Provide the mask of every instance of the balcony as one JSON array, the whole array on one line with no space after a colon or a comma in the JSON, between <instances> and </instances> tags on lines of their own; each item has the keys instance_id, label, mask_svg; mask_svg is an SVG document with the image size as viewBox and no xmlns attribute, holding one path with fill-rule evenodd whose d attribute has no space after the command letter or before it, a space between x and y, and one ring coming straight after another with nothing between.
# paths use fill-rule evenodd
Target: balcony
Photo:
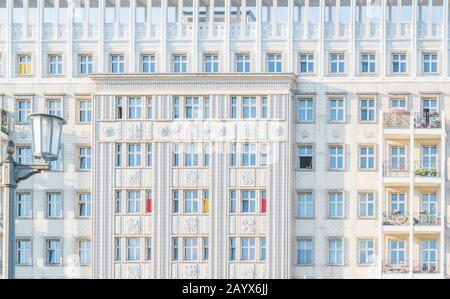
<instances>
[{"instance_id":1,"label":"balcony","mask_svg":"<svg viewBox=\"0 0 450 299\"><path fill-rule=\"evenodd\" d=\"M411 113L403 109L391 109L390 111L386 112L383 113L383 122L384 128L409 128L410 126Z\"/></svg>"},{"instance_id":2,"label":"balcony","mask_svg":"<svg viewBox=\"0 0 450 299\"><path fill-rule=\"evenodd\" d=\"M74 24L73 25L73 38L76 39L92 39L97 37L98 35L98 31L99 29L97 24L88 24L86 29L85 31L85 27L83 23L76 23Z\"/></svg>"},{"instance_id":3,"label":"balcony","mask_svg":"<svg viewBox=\"0 0 450 299\"><path fill-rule=\"evenodd\" d=\"M295 24L294 22L293 34L294 38L306 39L317 38L318 36L318 24L316 23L310 23L305 26L305 24L304 23L296 22Z\"/></svg>"},{"instance_id":4,"label":"balcony","mask_svg":"<svg viewBox=\"0 0 450 299\"><path fill-rule=\"evenodd\" d=\"M391 161L384 161L383 169L383 173L385 177L406 177L409 175L409 171L408 162L402 163L394 163Z\"/></svg>"},{"instance_id":5,"label":"balcony","mask_svg":"<svg viewBox=\"0 0 450 299\"><path fill-rule=\"evenodd\" d=\"M415 161L415 168L414 172L415 176L424 177L440 177L440 170L438 166L439 164L438 162L434 162L431 166L429 162L425 163L423 162L425 161Z\"/></svg>"},{"instance_id":6,"label":"balcony","mask_svg":"<svg viewBox=\"0 0 450 299\"><path fill-rule=\"evenodd\" d=\"M416 273L424 273L435 274L440 272L439 265L440 264L436 261L414 261L414 265L413 272Z\"/></svg>"},{"instance_id":7,"label":"balcony","mask_svg":"<svg viewBox=\"0 0 450 299\"><path fill-rule=\"evenodd\" d=\"M271 23L267 22L262 24L262 36L267 38L272 37L287 37L288 28L288 24L286 23Z\"/></svg>"},{"instance_id":8,"label":"balcony","mask_svg":"<svg viewBox=\"0 0 450 299\"><path fill-rule=\"evenodd\" d=\"M419 38L428 37L440 37L442 34L443 27L442 23L433 23L430 25L426 22L417 22L417 35Z\"/></svg>"},{"instance_id":9,"label":"balcony","mask_svg":"<svg viewBox=\"0 0 450 299\"><path fill-rule=\"evenodd\" d=\"M357 38L376 38L380 36L380 29L381 27L379 23L372 23L368 24L363 22L356 22L355 29Z\"/></svg>"},{"instance_id":10,"label":"balcony","mask_svg":"<svg viewBox=\"0 0 450 299\"><path fill-rule=\"evenodd\" d=\"M390 212L384 212L383 215L383 225L401 226L405 226L409 225L409 218L407 214L399 212L400 211L392 211Z\"/></svg>"},{"instance_id":11,"label":"balcony","mask_svg":"<svg viewBox=\"0 0 450 299\"><path fill-rule=\"evenodd\" d=\"M128 24L124 24L120 23L119 24L113 23L105 23L104 28L104 33L105 39L112 39L121 38L123 39L128 37L129 35L129 28Z\"/></svg>"},{"instance_id":12,"label":"balcony","mask_svg":"<svg viewBox=\"0 0 450 299\"><path fill-rule=\"evenodd\" d=\"M198 32L200 40L201 39L220 39L224 38L225 32L225 28L224 23L199 23L199 28Z\"/></svg>"},{"instance_id":13,"label":"balcony","mask_svg":"<svg viewBox=\"0 0 450 299\"><path fill-rule=\"evenodd\" d=\"M333 22L326 22L325 25L325 36L326 38L339 37L348 37L350 34L350 25L347 23L341 23L337 24Z\"/></svg>"},{"instance_id":14,"label":"balcony","mask_svg":"<svg viewBox=\"0 0 450 299\"><path fill-rule=\"evenodd\" d=\"M167 28L167 37L170 39L189 39L193 36L194 28L193 24L191 23L180 23L176 22L178 23L168 23Z\"/></svg>"},{"instance_id":15,"label":"balcony","mask_svg":"<svg viewBox=\"0 0 450 299\"><path fill-rule=\"evenodd\" d=\"M432 128L441 128L441 118L439 113L437 112L433 112L427 113L419 112L414 114L414 127L419 129Z\"/></svg>"},{"instance_id":16,"label":"balcony","mask_svg":"<svg viewBox=\"0 0 450 299\"><path fill-rule=\"evenodd\" d=\"M390 260L383 260L383 273L398 274L402 274L409 273L409 267L407 263L405 262L397 262L395 263Z\"/></svg>"},{"instance_id":17,"label":"balcony","mask_svg":"<svg viewBox=\"0 0 450 299\"><path fill-rule=\"evenodd\" d=\"M407 38L411 37L412 33L412 23L398 23L388 22L386 28L386 34L388 38Z\"/></svg>"},{"instance_id":18,"label":"balcony","mask_svg":"<svg viewBox=\"0 0 450 299\"><path fill-rule=\"evenodd\" d=\"M415 214L413 218L413 224L417 226L440 226L441 222L441 218L437 215L435 214L427 213L426 211L422 211Z\"/></svg>"}]
</instances>

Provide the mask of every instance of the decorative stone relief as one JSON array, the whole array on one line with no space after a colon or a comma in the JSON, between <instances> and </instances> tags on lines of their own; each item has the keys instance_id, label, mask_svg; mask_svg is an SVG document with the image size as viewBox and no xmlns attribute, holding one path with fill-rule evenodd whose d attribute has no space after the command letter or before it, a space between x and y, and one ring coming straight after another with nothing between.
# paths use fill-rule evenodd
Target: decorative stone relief
<instances>
[{"instance_id":1,"label":"decorative stone relief","mask_svg":"<svg viewBox=\"0 0 450 299\"><path fill-rule=\"evenodd\" d=\"M226 134L226 127L224 126L222 126L217 129L217 134L220 136L225 136Z\"/></svg>"},{"instance_id":2,"label":"decorative stone relief","mask_svg":"<svg viewBox=\"0 0 450 299\"><path fill-rule=\"evenodd\" d=\"M170 129L167 127L162 127L164 128L160 128L159 132L161 136L166 137L170 134Z\"/></svg>"},{"instance_id":3,"label":"decorative stone relief","mask_svg":"<svg viewBox=\"0 0 450 299\"><path fill-rule=\"evenodd\" d=\"M333 133L333 137L338 138L340 135L339 131L335 130L336 131L333 131L332 135Z\"/></svg>"},{"instance_id":4,"label":"decorative stone relief","mask_svg":"<svg viewBox=\"0 0 450 299\"><path fill-rule=\"evenodd\" d=\"M248 265L242 264L244 265L241 265L240 277L238 278L245 279L254 279L255 277L255 269L254 265Z\"/></svg>"},{"instance_id":5,"label":"decorative stone relief","mask_svg":"<svg viewBox=\"0 0 450 299\"><path fill-rule=\"evenodd\" d=\"M128 139L141 139L142 132L140 124L131 124L128 128Z\"/></svg>"},{"instance_id":6,"label":"decorative stone relief","mask_svg":"<svg viewBox=\"0 0 450 299\"><path fill-rule=\"evenodd\" d=\"M254 234L256 230L256 226L255 219L254 217L243 217L241 221L241 233L250 234Z\"/></svg>"},{"instance_id":7,"label":"decorative stone relief","mask_svg":"<svg viewBox=\"0 0 450 299\"><path fill-rule=\"evenodd\" d=\"M280 126L275 128L274 127L274 132L275 136L276 136L280 137L284 135L284 128Z\"/></svg>"},{"instance_id":8,"label":"decorative stone relief","mask_svg":"<svg viewBox=\"0 0 450 299\"><path fill-rule=\"evenodd\" d=\"M140 170L137 170L134 174L128 177L128 183L131 185L140 185L141 181L141 179L142 175Z\"/></svg>"},{"instance_id":9,"label":"decorative stone relief","mask_svg":"<svg viewBox=\"0 0 450 299\"><path fill-rule=\"evenodd\" d=\"M254 171L242 171L241 176L241 186L253 186L255 183L255 175Z\"/></svg>"},{"instance_id":10,"label":"decorative stone relief","mask_svg":"<svg viewBox=\"0 0 450 299\"><path fill-rule=\"evenodd\" d=\"M127 228L127 233L133 233L137 234L140 233L140 227L141 227L140 223L140 219L136 217L132 217L134 218L128 218L126 222Z\"/></svg>"},{"instance_id":11,"label":"decorative stone relief","mask_svg":"<svg viewBox=\"0 0 450 299\"><path fill-rule=\"evenodd\" d=\"M303 138L308 138L309 136L309 132L307 131L303 131L302 130L301 135Z\"/></svg>"},{"instance_id":12,"label":"decorative stone relief","mask_svg":"<svg viewBox=\"0 0 450 299\"><path fill-rule=\"evenodd\" d=\"M114 129L111 127L106 127L108 128L104 128L103 131L104 136L108 137L112 137L115 133Z\"/></svg>"},{"instance_id":13,"label":"decorative stone relief","mask_svg":"<svg viewBox=\"0 0 450 299\"><path fill-rule=\"evenodd\" d=\"M129 265L127 269L127 278L130 279L139 279L140 277L140 269L139 265Z\"/></svg>"},{"instance_id":14,"label":"decorative stone relief","mask_svg":"<svg viewBox=\"0 0 450 299\"><path fill-rule=\"evenodd\" d=\"M189 234L197 234L198 232L198 226L199 222L198 217L185 217L183 221L183 232Z\"/></svg>"},{"instance_id":15,"label":"decorative stone relief","mask_svg":"<svg viewBox=\"0 0 450 299\"><path fill-rule=\"evenodd\" d=\"M185 172L185 185L190 186L197 186L198 184L198 175L197 171L193 170L188 170L190 171Z\"/></svg>"},{"instance_id":16,"label":"decorative stone relief","mask_svg":"<svg viewBox=\"0 0 450 299\"><path fill-rule=\"evenodd\" d=\"M26 139L27 135L27 132L24 130L23 129L20 133L19 137L22 139Z\"/></svg>"},{"instance_id":17,"label":"decorative stone relief","mask_svg":"<svg viewBox=\"0 0 450 299\"><path fill-rule=\"evenodd\" d=\"M80 136L84 138L88 137L89 133L86 131L82 131L80 134Z\"/></svg>"},{"instance_id":18,"label":"decorative stone relief","mask_svg":"<svg viewBox=\"0 0 450 299\"><path fill-rule=\"evenodd\" d=\"M363 135L367 138L369 138L373 136L372 132L365 130L367 131L364 131Z\"/></svg>"},{"instance_id":19,"label":"decorative stone relief","mask_svg":"<svg viewBox=\"0 0 450 299\"><path fill-rule=\"evenodd\" d=\"M186 279L197 279L199 275L199 268L197 264L192 264L190 265L185 265L183 268L183 278Z\"/></svg>"},{"instance_id":20,"label":"decorative stone relief","mask_svg":"<svg viewBox=\"0 0 450 299\"><path fill-rule=\"evenodd\" d=\"M196 139L198 134L197 133L198 128L195 123L194 123L188 122L190 123L185 123L185 135L183 135L189 139Z\"/></svg>"},{"instance_id":21,"label":"decorative stone relief","mask_svg":"<svg viewBox=\"0 0 450 299\"><path fill-rule=\"evenodd\" d=\"M252 138L251 137L251 133L252 135L251 131L250 126L249 124L246 124L244 128L244 135L246 139Z\"/></svg>"}]
</instances>

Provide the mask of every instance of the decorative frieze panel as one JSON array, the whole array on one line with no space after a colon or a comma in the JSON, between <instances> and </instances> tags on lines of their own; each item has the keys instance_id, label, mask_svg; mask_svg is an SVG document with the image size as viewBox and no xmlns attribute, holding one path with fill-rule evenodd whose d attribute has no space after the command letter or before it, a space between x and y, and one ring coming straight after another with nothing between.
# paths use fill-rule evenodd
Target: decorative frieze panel
<instances>
[{"instance_id":1,"label":"decorative frieze panel","mask_svg":"<svg viewBox=\"0 0 450 299\"><path fill-rule=\"evenodd\" d=\"M207 188L209 185L209 172L210 172L209 168L192 169L186 168L174 168L173 171L172 182L172 186L176 188L190 187L201 188Z\"/></svg>"},{"instance_id":2,"label":"decorative frieze panel","mask_svg":"<svg viewBox=\"0 0 450 299\"><path fill-rule=\"evenodd\" d=\"M126 278L129 279L140 279L141 277L141 268L139 264L130 264L126 265Z\"/></svg>"},{"instance_id":3,"label":"decorative frieze panel","mask_svg":"<svg viewBox=\"0 0 450 299\"><path fill-rule=\"evenodd\" d=\"M124 218L124 230L126 234L140 234L141 232L141 220L139 216L123 216Z\"/></svg>"},{"instance_id":4,"label":"decorative frieze panel","mask_svg":"<svg viewBox=\"0 0 450 299\"><path fill-rule=\"evenodd\" d=\"M237 235L241 234L246 235L265 235L267 230L266 225L266 219L267 215L238 215L236 216L230 216L229 227L229 233L232 235Z\"/></svg>"},{"instance_id":5,"label":"decorative frieze panel","mask_svg":"<svg viewBox=\"0 0 450 299\"><path fill-rule=\"evenodd\" d=\"M209 267L208 263L173 263L171 268L172 272L171 274L171 278L176 279L205 279L210 278L209 271Z\"/></svg>"},{"instance_id":6,"label":"decorative frieze panel","mask_svg":"<svg viewBox=\"0 0 450 299\"><path fill-rule=\"evenodd\" d=\"M171 231L174 236L179 234L186 235L196 235L200 234L204 235L209 233L208 223L209 221L209 215L192 216L194 215L176 215L172 217L172 229Z\"/></svg>"},{"instance_id":7,"label":"decorative frieze panel","mask_svg":"<svg viewBox=\"0 0 450 299\"><path fill-rule=\"evenodd\" d=\"M182 233L188 235L194 235L198 234L199 228L199 218L196 216L182 216Z\"/></svg>"},{"instance_id":8,"label":"decorative frieze panel","mask_svg":"<svg viewBox=\"0 0 450 299\"><path fill-rule=\"evenodd\" d=\"M247 188L252 187L256 188L265 185L265 180L266 169L244 168L229 168L229 183L230 187L240 188Z\"/></svg>"},{"instance_id":9,"label":"decorative frieze panel","mask_svg":"<svg viewBox=\"0 0 450 299\"><path fill-rule=\"evenodd\" d=\"M267 276L265 272L266 265L263 263L230 263L228 267L228 279L259 279L263 278Z\"/></svg>"},{"instance_id":10,"label":"decorative frieze panel","mask_svg":"<svg viewBox=\"0 0 450 299\"><path fill-rule=\"evenodd\" d=\"M143 169L130 168L126 169L115 169L115 188L148 188L152 187L152 169Z\"/></svg>"}]
</instances>

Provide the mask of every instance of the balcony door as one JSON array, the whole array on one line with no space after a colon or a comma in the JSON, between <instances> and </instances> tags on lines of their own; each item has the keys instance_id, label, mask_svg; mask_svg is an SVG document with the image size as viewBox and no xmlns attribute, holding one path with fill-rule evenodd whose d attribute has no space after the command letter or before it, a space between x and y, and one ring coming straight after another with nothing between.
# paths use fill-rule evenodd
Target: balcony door
<instances>
[{"instance_id":1,"label":"balcony door","mask_svg":"<svg viewBox=\"0 0 450 299\"><path fill-rule=\"evenodd\" d=\"M424 98L421 102L421 110L422 116L425 120L427 125L429 125L430 121L430 115L437 112L437 101L436 99L428 98Z\"/></svg>"},{"instance_id":2,"label":"balcony door","mask_svg":"<svg viewBox=\"0 0 450 299\"><path fill-rule=\"evenodd\" d=\"M406 260L406 242L403 240L390 240L389 243L389 260L391 265L404 265Z\"/></svg>"},{"instance_id":3,"label":"balcony door","mask_svg":"<svg viewBox=\"0 0 450 299\"><path fill-rule=\"evenodd\" d=\"M423 193L421 197L421 211L419 211L429 217L436 217L437 215L437 198L436 193Z\"/></svg>"},{"instance_id":4,"label":"balcony door","mask_svg":"<svg viewBox=\"0 0 450 299\"><path fill-rule=\"evenodd\" d=\"M422 151L422 168L429 170L437 167L437 146L423 146Z\"/></svg>"},{"instance_id":5,"label":"balcony door","mask_svg":"<svg viewBox=\"0 0 450 299\"><path fill-rule=\"evenodd\" d=\"M391 169L396 170L406 170L406 148L403 146L393 146L395 147L391 147Z\"/></svg>"},{"instance_id":6,"label":"balcony door","mask_svg":"<svg viewBox=\"0 0 450 299\"><path fill-rule=\"evenodd\" d=\"M406 197L405 193L391 193L390 208L390 212L393 214L397 214L400 216L405 216L406 206Z\"/></svg>"},{"instance_id":7,"label":"balcony door","mask_svg":"<svg viewBox=\"0 0 450 299\"><path fill-rule=\"evenodd\" d=\"M421 259L420 264L421 268L421 272L436 272L437 268L437 259L438 253L437 248L438 242L435 240L422 240L421 243Z\"/></svg>"}]
</instances>

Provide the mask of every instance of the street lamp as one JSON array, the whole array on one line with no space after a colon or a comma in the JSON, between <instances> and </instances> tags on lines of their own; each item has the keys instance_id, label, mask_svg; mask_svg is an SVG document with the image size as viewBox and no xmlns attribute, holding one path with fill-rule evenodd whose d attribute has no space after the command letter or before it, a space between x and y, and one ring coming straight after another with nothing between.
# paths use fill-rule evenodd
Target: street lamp
<instances>
[{"instance_id":1,"label":"street lamp","mask_svg":"<svg viewBox=\"0 0 450 299\"><path fill-rule=\"evenodd\" d=\"M53 115L41 113L34 113L29 115L32 133L32 144L33 158L40 159L45 163L28 165L17 163L14 159L15 146L12 140L8 140L7 151L7 156L5 160L1 162L2 172L2 182L4 202L3 213L4 218L3 251L3 278L10 279L14 279L15 253L15 218L16 214L15 195L16 189L19 182L24 180L39 172L49 170L49 163L58 159L60 147L62 131L62 125L66 122L63 118Z\"/></svg>"}]
</instances>

